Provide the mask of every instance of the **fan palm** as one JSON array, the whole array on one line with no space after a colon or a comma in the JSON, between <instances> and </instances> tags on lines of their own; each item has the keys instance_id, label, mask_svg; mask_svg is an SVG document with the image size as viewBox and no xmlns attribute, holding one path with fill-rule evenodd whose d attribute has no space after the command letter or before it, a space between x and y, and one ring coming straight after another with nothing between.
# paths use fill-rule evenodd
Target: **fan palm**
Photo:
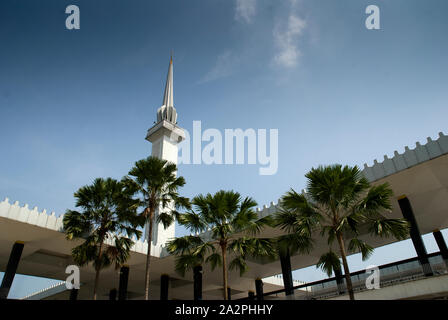
<instances>
[{"instance_id":1,"label":"fan palm","mask_svg":"<svg viewBox=\"0 0 448 320\"><path fill-rule=\"evenodd\" d=\"M140 195L139 204L144 209L141 215L145 224L149 226L147 238L148 246L146 262L145 283L145 300L149 300L150 272L150 261L152 237L152 233L155 223L162 223L165 229L174 222L178 209L189 206L188 198L180 197L177 189L185 185L185 180L182 176L176 178L177 168L176 164L152 156L136 162L134 167L129 171L128 176L123 179L129 192Z\"/></svg>"},{"instance_id":2,"label":"fan palm","mask_svg":"<svg viewBox=\"0 0 448 320\"><path fill-rule=\"evenodd\" d=\"M373 248L364 241L358 238L360 232L369 231L373 236L388 237L392 236L399 240L407 238L409 230L408 222L404 219L388 219L382 214L392 209L390 200L393 193L387 183L371 186L357 166L353 167L337 165L313 167L306 175L307 181L307 194L300 194L292 189L283 196L281 210L277 213L276 218L279 227L284 230L309 239L314 231L320 231L321 236L326 236L330 248L329 252L321 256L317 266L323 269L330 276L334 270L341 270L340 258L343 266L350 299L354 301L354 295L347 258L347 252L361 252L363 261L373 253ZM332 243L337 240L339 255L332 250Z\"/></svg>"},{"instance_id":3,"label":"fan palm","mask_svg":"<svg viewBox=\"0 0 448 320\"><path fill-rule=\"evenodd\" d=\"M242 199L239 193L232 191L225 191L221 190L214 194L198 195L191 201L193 209L178 216L178 222L197 235L189 235L171 240L168 244L168 250L172 253L178 255L176 262L176 270L182 275L196 266L209 262L213 271L218 266L222 266L224 300L228 300L228 270L239 270L241 276L249 269L245 259L249 256L272 256L275 250L270 239L253 237L271 222L269 217L259 219L253 209L257 205L255 201L248 197ZM228 254L232 254L233 260L227 263ZM198 234L208 231L205 235Z\"/></svg>"},{"instance_id":4,"label":"fan palm","mask_svg":"<svg viewBox=\"0 0 448 320\"><path fill-rule=\"evenodd\" d=\"M111 178L104 179L96 178L92 185L83 186L74 194L76 201L76 207L80 207L83 211L67 210L63 220L63 224L67 239L84 238L84 243L72 249L72 255L76 264L82 266L92 262L96 272L94 286L93 299L96 300L101 269L109 266L114 263L117 269L129 259L130 249L134 242L129 238L133 236L140 237L141 233L137 228L139 223L137 213L137 203L132 199L130 194L125 192L123 184ZM123 236L124 232L128 237Z\"/></svg>"}]
</instances>

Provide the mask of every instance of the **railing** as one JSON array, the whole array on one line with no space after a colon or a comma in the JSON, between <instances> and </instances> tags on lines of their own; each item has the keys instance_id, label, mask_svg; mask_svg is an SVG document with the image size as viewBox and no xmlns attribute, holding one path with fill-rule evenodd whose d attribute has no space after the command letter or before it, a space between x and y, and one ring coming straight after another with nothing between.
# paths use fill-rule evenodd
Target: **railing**
<instances>
[{"instance_id":1,"label":"railing","mask_svg":"<svg viewBox=\"0 0 448 320\"><path fill-rule=\"evenodd\" d=\"M404 260L379 266L380 274L380 287L384 287L427 277L432 275L436 276L439 275L448 274L448 262L444 260L439 252L427 255L429 264L425 265L420 264L418 257ZM334 277L318 281L303 284L293 287L297 299L304 299L309 300L320 299L324 299L347 294L345 278L344 276L338 279ZM366 280L369 275L364 270L351 273L351 278L354 291L359 292L367 290L366 285ZM264 298L271 299L277 297L285 298L285 289L282 289L262 294Z\"/></svg>"}]
</instances>

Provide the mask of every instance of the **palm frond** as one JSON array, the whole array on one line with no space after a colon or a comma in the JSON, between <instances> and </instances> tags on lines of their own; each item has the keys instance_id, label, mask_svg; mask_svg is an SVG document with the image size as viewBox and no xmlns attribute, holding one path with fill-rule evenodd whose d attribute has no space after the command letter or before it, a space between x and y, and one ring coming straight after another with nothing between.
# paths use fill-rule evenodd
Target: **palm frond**
<instances>
[{"instance_id":1,"label":"palm frond","mask_svg":"<svg viewBox=\"0 0 448 320\"><path fill-rule=\"evenodd\" d=\"M195 233L205 231L207 227L207 224L202 217L202 216L193 212L187 212L179 215L177 219L178 223L183 226Z\"/></svg>"},{"instance_id":2,"label":"palm frond","mask_svg":"<svg viewBox=\"0 0 448 320\"><path fill-rule=\"evenodd\" d=\"M367 260L372 254L374 250L374 248L369 245L364 241L361 240L357 238L353 238L349 243L348 248L349 252L355 253L356 252L361 252L363 261Z\"/></svg>"},{"instance_id":3,"label":"palm frond","mask_svg":"<svg viewBox=\"0 0 448 320\"><path fill-rule=\"evenodd\" d=\"M289 233L299 233L304 236L306 235L310 236L314 229L319 226L323 218L322 216L313 204L303 194L299 194L294 190L292 189L282 197L280 208L274 217L274 222L277 227Z\"/></svg>"},{"instance_id":4,"label":"palm frond","mask_svg":"<svg viewBox=\"0 0 448 320\"><path fill-rule=\"evenodd\" d=\"M196 266L201 264L201 262L198 258L198 257L192 254L185 254L183 255L177 256L175 262L175 271L183 277L185 276L186 272L190 271L191 270Z\"/></svg>"},{"instance_id":5,"label":"palm frond","mask_svg":"<svg viewBox=\"0 0 448 320\"><path fill-rule=\"evenodd\" d=\"M170 253L178 255L183 255L192 253L196 248L204 243L202 239L198 236L194 236L188 235L181 237L175 238L167 242L167 249Z\"/></svg>"},{"instance_id":6,"label":"palm frond","mask_svg":"<svg viewBox=\"0 0 448 320\"><path fill-rule=\"evenodd\" d=\"M175 219L173 215L169 212L164 211L159 213L156 220L158 224L159 223L163 223L162 224L166 230L172 223L173 223Z\"/></svg>"},{"instance_id":7,"label":"palm frond","mask_svg":"<svg viewBox=\"0 0 448 320\"><path fill-rule=\"evenodd\" d=\"M129 257L129 252L132 245L133 241L125 237L118 237L117 234L125 233L129 236L141 236L141 231L137 229L139 224L137 212L138 204L132 197L130 192L128 192L125 182L120 181L110 178L96 178L91 185L83 186L75 193L76 205L84 210L78 211L68 210L64 216L63 225L67 239L83 238L84 242L80 245L72 249L72 254L73 258L78 265L85 265L92 262L96 269L102 269L114 263L118 266L124 263ZM105 244L107 239L111 237L115 237L115 246L109 246ZM101 246L102 251L98 250Z\"/></svg>"},{"instance_id":8,"label":"palm frond","mask_svg":"<svg viewBox=\"0 0 448 320\"><path fill-rule=\"evenodd\" d=\"M409 234L410 226L408 221L404 219L393 219L379 218L371 222L371 225L369 230L373 235L382 237L387 238L391 236L395 237L398 240L403 240L407 238Z\"/></svg>"},{"instance_id":9,"label":"palm frond","mask_svg":"<svg viewBox=\"0 0 448 320\"><path fill-rule=\"evenodd\" d=\"M262 218L258 219L255 218L257 218L256 213L254 218L257 220L249 220L245 222L240 224L236 230L240 230L245 232L247 234L253 236L260 234L263 229L265 228L273 225L273 218L270 216L266 216Z\"/></svg>"},{"instance_id":10,"label":"palm frond","mask_svg":"<svg viewBox=\"0 0 448 320\"><path fill-rule=\"evenodd\" d=\"M206 263L210 263L211 267L212 271L213 270L218 266L222 266L222 258L220 254L218 253L212 253L211 255L207 257L205 261Z\"/></svg>"},{"instance_id":11,"label":"palm frond","mask_svg":"<svg viewBox=\"0 0 448 320\"><path fill-rule=\"evenodd\" d=\"M321 256L319 260L316 265L316 268L320 268L323 271L330 277L334 271L335 270L341 270L341 263L339 258L337 254L332 251L329 251Z\"/></svg>"},{"instance_id":12,"label":"palm frond","mask_svg":"<svg viewBox=\"0 0 448 320\"><path fill-rule=\"evenodd\" d=\"M359 205L358 210L364 212L368 215L374 215L381 211L385 210L389 210L392 208L390 200L393 195L393 192L388 183L383 183L383 184L372 186L365 197Z\"/></svg>"},{"instance_id":13,"label":"palm frond","mask_svg":"<svg viewBox=\"0 0 448 320\"><path fill-rule=\"evenodd\" d=\"M240 274L240 277L244 275L248 270L249 268L243 256L237 256L230 262L229 267L230 270L239 270Z\"/></svg>"},{"instance_id":14,"label":"palm frond","mask_svg":"<svg viewBox=\"0 0 448 320\"><path fill-rule=\"evenodd\" d=\"M307 236L302 236L299 234L294 233L290 234L282 235L276 238L276 242L278 247L278 249L281 253L285 253L289 251L292 255L294 253L309 254L313 246L313 239Z\"/></svg>"},{"instance_id":15,"label":"palm frond","mask_svg":"<svg viewBox=\"0 0 448 320\"><path fill-rule=\"evenodd\" d=\"M327 240L328 245L331 246L334 241L335 240L336 240L337 233L336 232L336 227L332 225L328 226L322 226L320 234L323 237L327 236L328 237Z\"/></svg>"}]
</instances>

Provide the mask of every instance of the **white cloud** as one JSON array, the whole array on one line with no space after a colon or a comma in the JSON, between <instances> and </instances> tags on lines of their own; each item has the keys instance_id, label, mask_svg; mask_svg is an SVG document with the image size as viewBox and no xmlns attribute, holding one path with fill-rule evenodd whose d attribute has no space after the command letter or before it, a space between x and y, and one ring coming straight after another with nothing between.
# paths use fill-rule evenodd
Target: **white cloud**
<instances>
[{"instance_id":1,"label":"white cloud","mask_svg":"<svg viewBox=\"0 0 448 320\"><path fill-rule=\"evenodd\" d=\"M255 16L256 10L256 0L236 0L236 3L235 20L247 23L251 23L254 16Z\"/></svg>"},{"instance_id":2,"label":"white cloud","mask_svg":"<svg viewBox=\"0 0 448 320\"><path fill-rule=\"evenodd\" d=\"M294 14L290 13L286 24L278 24L274 31L274 40L278 50L277 54L274 57L274 62L278 65L291 68L296 66L301 53L299 46L299 40L306 26L306 21Z\"/></svg>"},{"instance_id":3,"label":"white cloud","mask_svg":"<svg viewBox=\"0 0 448 320\"><path fill-rule=\"evenodd\" d=\"M230 51L226 51L218 56L215 64L210 71L205 74L199 82L199 83L203 83L215 80L226 77L232 74L235 70L240 60Z\"/></svg>"}]
</instances>

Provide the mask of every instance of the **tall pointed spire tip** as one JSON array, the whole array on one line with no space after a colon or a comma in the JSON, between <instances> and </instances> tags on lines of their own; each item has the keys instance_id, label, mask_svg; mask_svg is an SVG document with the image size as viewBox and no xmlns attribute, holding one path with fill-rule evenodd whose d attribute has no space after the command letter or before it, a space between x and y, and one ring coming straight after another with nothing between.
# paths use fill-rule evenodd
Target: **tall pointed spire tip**
<instances>
[{"instance_id":1,"label":"tall pointed spire tip","mask_svg":"<svg viewBox=\"0 0 448 320\"><path fill-rule=\"evenodd\" d=\"M176 111L174 107L173 90L173 58L171 52L170 60L166 82L162 106L158 111L158 122L164 119L166 119L176 124L177 119L177 115Z\"/></svg>"},{"instance_id":2,"label":"tall pointed spire tip","mask_svg":"<svg viewBox=\"0 0 448 320\"><path fill-rule=\"evenodd\" d=\"M173 106L173 69L172 58L171 56L166 83L165 88L164 97L162 105L169 106Z\"/></svg>"}]
</instances>

